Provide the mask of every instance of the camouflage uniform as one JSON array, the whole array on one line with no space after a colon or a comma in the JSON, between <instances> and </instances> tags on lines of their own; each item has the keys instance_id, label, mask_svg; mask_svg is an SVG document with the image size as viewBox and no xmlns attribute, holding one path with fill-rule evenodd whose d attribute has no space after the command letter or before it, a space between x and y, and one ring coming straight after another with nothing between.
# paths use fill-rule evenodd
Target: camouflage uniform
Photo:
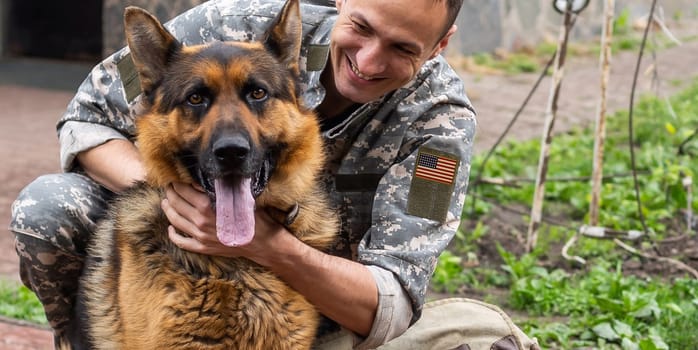
<instances>
[{"instance_id":1,"label":"camouflage uniform","mask_svg":"<svg viewBox=\"0 0 698 350\"><path fill-rule=\"evenodd\" d=\"M439 255L454 235L459 223L467 186L475 125L475 113L464 93L463 83L442 57L438 57L426 63L410 83L378 100L360 106L338 124L323 127L329 161L323 177L342 219L341 237L330 253L358 261L368 266L378 285L379 305L373 329L367 339L339 335L322 339L341 339L328 348L340 348L339 343L371 349L401 334L421 316L428 285ZM47 315L58 336L69 323L70 307L86 242L112 193L82 175L74 160L77 154L112 139L134 139L135 131L133 120L139 112L138 84L126 47L97 65L81 86L58 125L61 148L61 162L66 173L46 176L38 179L24 190L13 206L12 230L16 235L24 283L34 290L45 305ZM196 7L173 19L165 26L186 46L218 40L256 41L282 6L282 0L213 0ZM301 58L303 98L307 106L317 107L325 96L319 77L328 59L330 33L336 17L336 9L316 1L302 3L303 39ZM472 307L493 311L499 319L487 316L463 327L487 328L491 339L487 348L499 339L515 334L515 344L522 348L531 342L496 308L484 308L466 300L451 301L467 308L468 316L479 314ZM438 342L438 349L474 345L472 338L453 337L451 343ZM505 327L501 335L484 326L489 322ZM401 337L396 339L401 349L415 341ZM448 338L432 334L433 340ZM452 321L451 326L459 327L460 321ZM420 339L430 338L418 332ZM433 322L425 319L416 324ZM461 310L449 304L450 310Z\"/></svg>"}]
</instances>

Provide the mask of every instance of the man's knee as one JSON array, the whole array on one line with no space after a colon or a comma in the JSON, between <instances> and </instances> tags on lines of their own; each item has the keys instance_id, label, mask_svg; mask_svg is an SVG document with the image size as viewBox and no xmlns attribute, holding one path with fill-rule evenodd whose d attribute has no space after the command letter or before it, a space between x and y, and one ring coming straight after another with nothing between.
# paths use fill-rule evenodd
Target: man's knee
<instances>
[{"instance_id":1,"label":"man's knee","mask_svg":"<svg viewBox=\"0 0 698 350\"><path fill-rule=\"evenodd\" d=\"M24 188L12 206L12 216L9 229L15 234L15 248L19 258L19 272L22 282L35 293L43 305L47 318L57 337L63 337L71 325L72 310L83 262L87 241L96 227L96 223L103 215L111 193L90 179L82 175L73 173L66 173L41 176Z\"/></svg>"},{"instance_id":2,"label":"man's knee","mask_svg":"<svg viewBox=\"0 0 698 350\"><path fill-rule=\"evenodd\" d=\"M84 253L85 244L90 233L95 229L96 223L102 216L111 193L90 179L82 175L73 173L42 175L22 190L12 206L12 215L9 229L17 235L26 235L49 242L60 249L70 252Z\"/></svg>"},{"instance_id":3,"label":"man's knee","mask_svg":"<svg viewBox=\"0 0 698 350\"><path fill-rule=\"evenodd\" d=\"M533 350L539 349L537 342L524 334L501 309L493 305L475 300L463 298L452 298L434 301L426 304L423 310L422 317L401 336L378 348L382 350L402 349L500 349Z\"/></svg>"}]
</instances>

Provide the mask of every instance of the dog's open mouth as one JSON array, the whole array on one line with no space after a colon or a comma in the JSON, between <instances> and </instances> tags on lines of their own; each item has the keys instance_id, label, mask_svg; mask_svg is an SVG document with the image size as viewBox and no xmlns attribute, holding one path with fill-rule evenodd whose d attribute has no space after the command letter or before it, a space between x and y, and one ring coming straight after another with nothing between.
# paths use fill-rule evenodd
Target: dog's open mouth
<instances>
[{"instance_id":1,"label":"dog's open mouth","mask_svg":"<svg viewBox=\"0 0 698 350\"><path fill-rule=\"evenodd\" d=\"M240 246L248 244L253 239L255 231L255 200L266 188L275 165L273 156L269 155L263 161L257 172L251 175L229 173L219 174L211 174L199 166L195 166L195 178L204 188L211 199L212 204L215 204L217 239L226 246Z\"/></svg>"}]
</instances>

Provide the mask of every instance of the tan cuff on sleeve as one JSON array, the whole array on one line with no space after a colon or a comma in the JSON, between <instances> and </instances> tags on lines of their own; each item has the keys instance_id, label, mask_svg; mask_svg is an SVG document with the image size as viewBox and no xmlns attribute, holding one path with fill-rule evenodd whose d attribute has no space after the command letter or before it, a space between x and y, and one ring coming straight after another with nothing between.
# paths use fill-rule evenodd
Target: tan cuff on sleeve
<instances>
[{"instance_id":1,"label":"tan cuff on sleeve","mask_svg":"<svg viewBox=\"0 0 698 350\"><path fill-rule=\"evenodd\" d=\"M127 139L122 134L113 129L103 125L84 122L72 121L65 122L59 131L60 157L61 166L63 171L69 171L75 166L74 162L76 157L79 153L90 149L100 145L112 139Z\"/></svg>"},{"instance_id":2,"label":"tan cuff on sleeve","mask_svg":"<svg viewBox=\"0 0 698 350\"><path fill-rule=\"evenodd\" d=\"M355 341L355 349L372 349L379 346L396 337L402 335L409 326L413 314L410 299L393 273L379 267L369 265L367 267L375 279L378 291L378 307L371 331L368 337L364 339L357 338Z\"/></svg>"}]
</instances>

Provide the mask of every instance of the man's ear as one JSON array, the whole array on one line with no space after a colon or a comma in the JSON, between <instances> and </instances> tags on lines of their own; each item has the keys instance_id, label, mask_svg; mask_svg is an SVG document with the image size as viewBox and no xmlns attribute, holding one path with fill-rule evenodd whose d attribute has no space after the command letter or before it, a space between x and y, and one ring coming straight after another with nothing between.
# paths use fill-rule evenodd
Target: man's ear
<instances>
[{"instance_id":1,"label":"man's ear","mask_svg":"<svg viewBox=\"0 0 698 350\"><path fill-rule=\"evenodd\" d=\"M181 45L162 25L156 18L143 9L132 6L126 8L124 15L124 22L126 38L141 84L142 90L147 93L151 91L164 75L167 63L172 55L180 49Z\"/></svg>"},{"instance_id":2,"label":"man's ear","mask_svg":"<svg viewBox=\"0 0 698 350\"><path fill-rule=\"evenodd\" d=\"M429 59L433 59L435 57L445 50L448 44L450 39L452 36L457 31L457 27L455 24L450 27L448 31L440 40L435 47L434 50L430 56Z\"/></svg>"}]
</instances>

